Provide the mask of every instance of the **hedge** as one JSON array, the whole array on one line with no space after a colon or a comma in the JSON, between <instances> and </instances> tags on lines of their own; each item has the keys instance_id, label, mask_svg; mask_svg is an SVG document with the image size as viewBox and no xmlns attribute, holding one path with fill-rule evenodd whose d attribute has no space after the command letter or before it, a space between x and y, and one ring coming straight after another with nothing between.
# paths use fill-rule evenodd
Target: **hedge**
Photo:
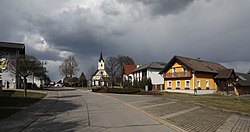
<instances>
[{"instance_id":1,"label":"hedge","mask_svg":"<svg viewBox=\"0 0 250 132\"><path fill-rule=\"evenodd\" d=\"M97 89L92 89L93 92L101 92L110 93L125 94L132 94L140 92L140 89L132 88L109 88L105 89L101 88L95 88Z\"/></svg>"}]
</instances>

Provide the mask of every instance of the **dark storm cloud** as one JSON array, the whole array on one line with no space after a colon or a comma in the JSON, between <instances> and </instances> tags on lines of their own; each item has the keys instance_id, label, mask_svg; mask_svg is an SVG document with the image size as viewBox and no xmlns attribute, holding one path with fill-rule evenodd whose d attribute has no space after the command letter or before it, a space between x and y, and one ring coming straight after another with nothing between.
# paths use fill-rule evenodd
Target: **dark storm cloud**
<instances>
[{"instance_id":1,"label":"dark storm cloud","mask_svg":"<svg viewBox=\"0 0 250 132\"><path fill-rule=\"evenodd\" d=\"M134 5L135 4L140 4L140 3L144 5L146 9L147 10L148 10L153 17L161 15L165 16L171 14L176 14L180 13L180 12L185 10L189 5L191 5L194 0L126 0L128 1L121 0L117 0L120 2ZM137 8L138 5L137 5L133 8Z\"/></svg>"},{"instance_id":2,"label":"dark storm cloud","mask_svg":"<svg viewBox=\"0 0 250 132\"><path fill-rule=\"evenodd\" d=\"M40 59L50 60L52 65L53 75L58 70L58 66L63 59L68 55L73 53L81 63L81 71L87 71L91 65L96 65L101 49L106 59L108 56L127 55L133 58L137 64L141 64L148 63L152 61L162 61L167 62L175 55L181 55L194 58L198 57L212 61L222 62L231 66L235 65L242 71L246 70L237 64L249 66L250 62L248 55L248 49L250 49L249 39L250 29L250 19L249 14L250 2L246 0L237 1L233 0L205 0L207 1L199 0L103 0L97 1L91 0L63 0L46 0L18 0L14 1L4 0L0 2L0 41L25 42L28 53L38 57ZM236 63L233 62L240 61Z\"/></svg>"},{"instance_id":3,"label":"dark storm cloud","mask_svg":"<svg viewBox=\"0 0 250 132\"><path fill-rule=\"evenodd\" d=\"M194 0L135 0L141 2L150 9L150 10L153 16L154 15L161 15L176 14L180 12L181 11L185 10L187 6L191 4Z\"/></svg>"},{"instance_id":4,"label":"dark storm cloud","mask_svg":"<svg viewBox=\"0 0 250 132\"><path fill-rule=\"evenodd\" d=\"M40 34L45 38L48 43L53 44L56 48L60 50L64 50L72 52L76 54L83 54L86 56L92 56L99 55L99 53L102 49L106 50L111 48L115 51L117 46L109 39L113 36L118 36L123 34L123 32L118 30L109 29L101 23L92 23L96 20L89 10L77 7L78 8L72 10L64 11L56 16L50 17L38 16L40 17L27 17L29 22L33 24L38 29Z\"/></svg>"}]
</instances>

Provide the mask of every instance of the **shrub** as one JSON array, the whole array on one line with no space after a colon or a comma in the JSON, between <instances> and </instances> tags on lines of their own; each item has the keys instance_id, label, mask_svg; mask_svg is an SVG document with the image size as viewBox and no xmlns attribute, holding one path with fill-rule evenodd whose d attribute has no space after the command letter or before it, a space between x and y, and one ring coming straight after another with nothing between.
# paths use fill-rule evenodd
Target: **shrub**
<instances>
[{"instance_id":1,"label":"shrub","mask_svg":"<svg viewBox=\"0 0 250 132\"><path fill-rule=\"evenodd\" d=\"M133 83L133 87L132 85L133 88L137 88L145 90L145 86L148 86L148 90L151 91L153 86L152 83L151 78L146 79L148 78L144 78L142 79L144 80L140 81L135 80Z\"/></svg>"},{"instance_id":2,"label":"shrub","mask_svg":"<svg viewBox=\"0 0 250 132\"><path fill-rule=\"evenodd\" d=\"M125 94L133 94L139 92L140 92L140 90L135 88L120 88L122 89L118 88L111 88L106 90L108 91L106 92L110 93Z\"/></svg>"},{"instance_id":3,"label":"shrub","mask_svg":"<svg viewBox=\"0 0 250 132\"><path fill-rule=\"evenodd\" d=\"M131 88L132 86L132 82L128 80L125 80L123 86L125 88Z\"/></svg>"},{"instance_id":4,"label":"shrub","mask_svg":"<svg viewBox=\"0 0 250 132\"><path fill-rule=\"evenodd\" d=\"M103 88L94 88L93 87L92 92L99 92L105 89Z\"/></svg>"}]
</instances>

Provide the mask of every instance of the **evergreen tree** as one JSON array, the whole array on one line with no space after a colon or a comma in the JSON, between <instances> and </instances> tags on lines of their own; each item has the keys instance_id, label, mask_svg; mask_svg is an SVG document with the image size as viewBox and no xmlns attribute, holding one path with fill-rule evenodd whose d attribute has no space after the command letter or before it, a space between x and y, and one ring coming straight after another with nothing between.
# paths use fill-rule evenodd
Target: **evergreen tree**
<instances>
[{"instance_id":1,"label":"evergreen tree","mask_svg":"<svg viewBox=\"0 0 250 132\"><path fill-rule=\"evenodd\" d=\"M87 80L85 74L82 72L79 78L79 86L84 87L88 86L87 85Z\"/></svg>"}]
</instances>

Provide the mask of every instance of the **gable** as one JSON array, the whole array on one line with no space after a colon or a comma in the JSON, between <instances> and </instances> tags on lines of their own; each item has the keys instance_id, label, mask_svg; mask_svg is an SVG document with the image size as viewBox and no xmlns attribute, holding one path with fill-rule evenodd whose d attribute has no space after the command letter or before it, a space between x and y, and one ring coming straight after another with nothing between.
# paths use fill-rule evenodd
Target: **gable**
<instances>
[{"instance_id":1,"label":"gable","mask_svg":"<svg viewBox=\"0 0 250 132\"><path fill-rule=\"evenodd\" d=\"M173 66L176 62L177 61L182 64L186 66L186 67L192 71L204 72L217 74L219 70L227 69L227 68L218 63L212 62L207 61L199 59L195 59L184 57L178 56L174 56L167 65L160 73L161 74L169 70L169 68Z\"/></svg>"},{"instance_id":2,"label":"gable","mask_svg":"<svg viewBox=\"0 0 250 132\"><path fill-rule=\"evenodd\" d=\"M175 68L176 71L174 72L183 72L183 68L185 68L186 71L191 71L190 67L187 66L180 61L176 59L172 59L167 65L160 73L160 74L167 73L172 73L173 72L173 68Z\"/></svg>"},{"instance_id":3,"label":"gable","mask_svg":"<svg viewBox=\"0 0 250 132\"><path fill-rule=\"evenodd\" d=\"M93 74L93 78L95 76L108 76L107 72L104 70L98 70Z\"/></svg>"},{"instance_id":4,"label":"gable","mask_svg":"<svg viewBox=\"0 0 250 132\"><path fill-rule=\"evenodd\" d=\"M187 71L190 71L190 69L186 66L178 61L176 61L173 65L169 67L169 69L165 72L168 73L172 73L175 68L175 72L183 72L184 68L186 72Z\"/></svg>"}]
</instances>

